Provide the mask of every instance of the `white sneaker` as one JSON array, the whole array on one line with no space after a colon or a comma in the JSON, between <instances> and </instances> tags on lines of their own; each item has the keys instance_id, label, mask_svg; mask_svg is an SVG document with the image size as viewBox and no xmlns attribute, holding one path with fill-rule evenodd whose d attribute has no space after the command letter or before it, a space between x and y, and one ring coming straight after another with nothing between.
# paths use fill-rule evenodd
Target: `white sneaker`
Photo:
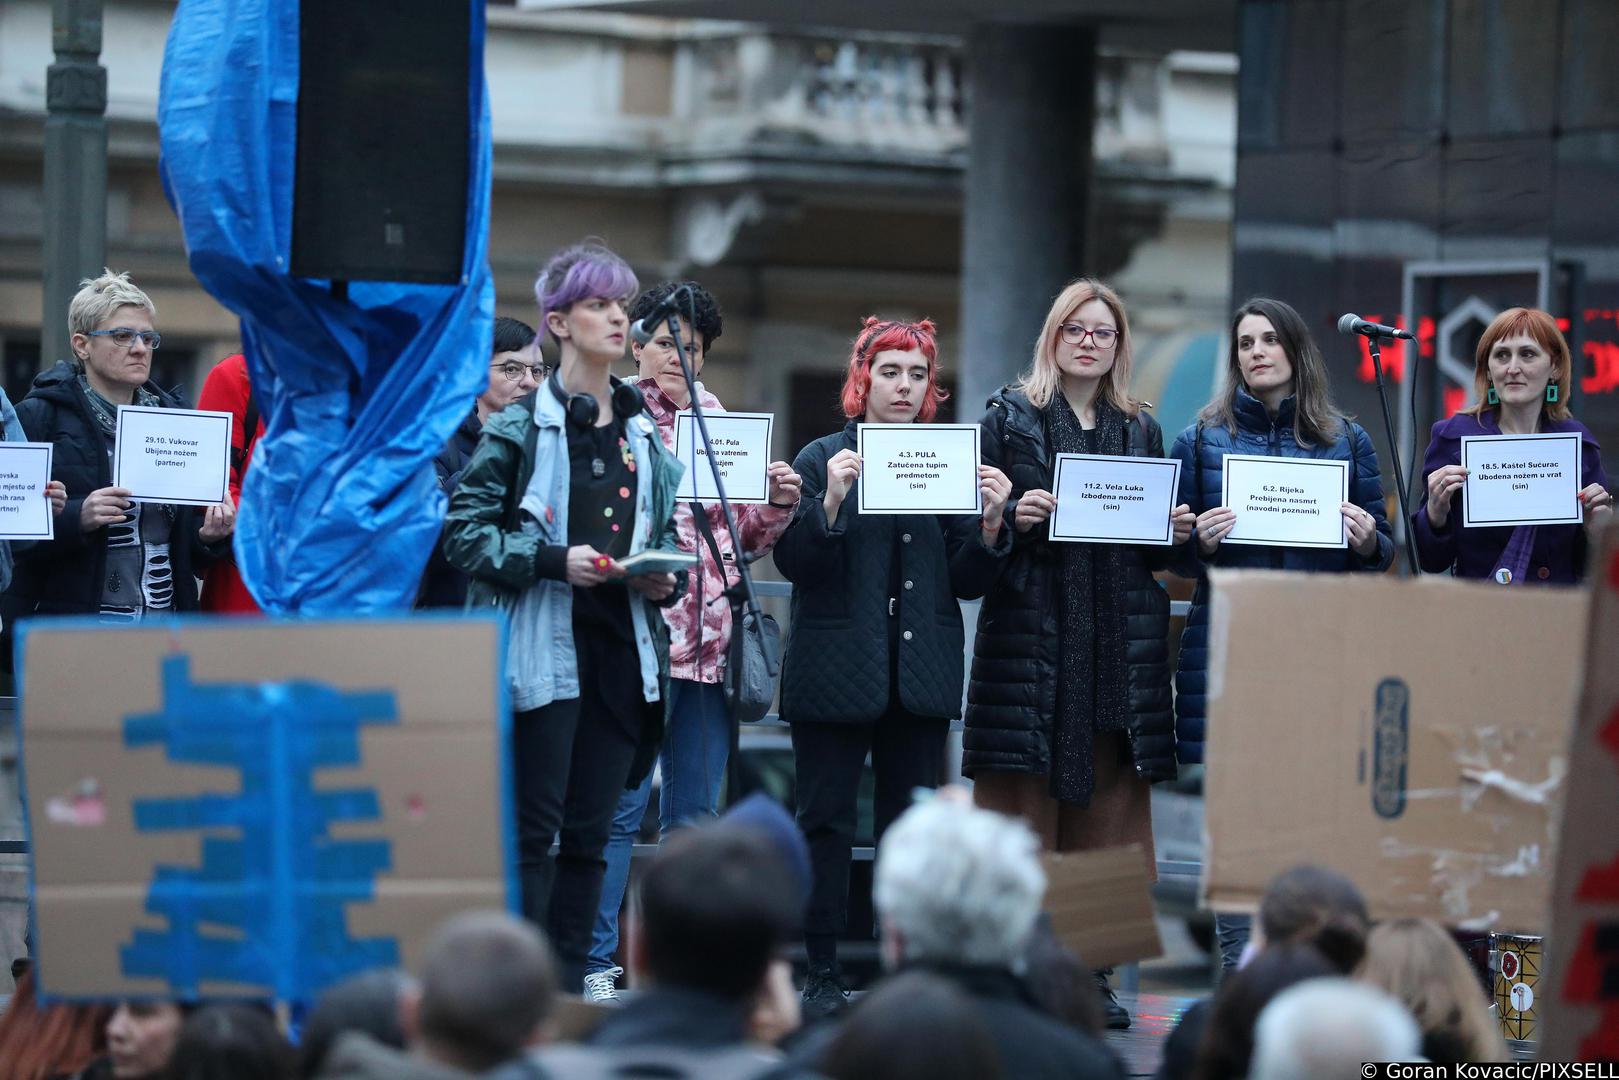
<instances>
[{"instance_id":1,"label":"white sneaker","mask_svg":"<svg viewBox=\"0 0 1619 1080\"><path fill-rule=\"evenodd\" d=\"M617 966L604 970L587 973L583 980L583 997L587 1002L605 1004L618 1002L616 991L616 978L623 974L623 969Z\"/></svg>"}]
</instances>

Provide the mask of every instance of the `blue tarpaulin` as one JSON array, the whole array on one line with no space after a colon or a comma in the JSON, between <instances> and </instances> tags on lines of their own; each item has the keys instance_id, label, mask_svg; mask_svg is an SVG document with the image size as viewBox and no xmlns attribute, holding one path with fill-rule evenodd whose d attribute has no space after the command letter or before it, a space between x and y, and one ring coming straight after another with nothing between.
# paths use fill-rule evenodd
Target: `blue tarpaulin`
<instances>
[{"instance_id":1,"label":"blue tarpaulin","mask_svg":"<svg viewBox=\"0 0 1619 1080\"><path fill-rule=\"evenodd\" d=\"M204 288L240 318L243 345L265 428L246 478L235 540L237 564L252 595L271 614L376 612L408 606L445 514L430 461L465 417L486 380L493 321L493 285L487 262L491 141L483 67L484 11L479 0L465 0L471 7L469 183L462 276L456 286L353 282L344 302L323 282L290 276L299 62L298 0L181 0L171 26L162 71L159 111L162 180L182 225L191 269Z\"/></svg>"}]
</instances>

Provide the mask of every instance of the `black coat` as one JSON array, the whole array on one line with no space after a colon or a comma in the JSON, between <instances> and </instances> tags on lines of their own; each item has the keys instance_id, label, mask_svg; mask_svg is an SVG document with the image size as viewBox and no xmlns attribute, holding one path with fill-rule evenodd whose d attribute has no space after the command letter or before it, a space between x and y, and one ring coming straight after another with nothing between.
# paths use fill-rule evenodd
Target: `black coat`
<instances>
[{"instance_id":1,"label":"black coat","mask_svg":"<svg viewBox=\"0 0 1619 1080\"><path fill-rule=\"evenodd\" d=\"M470 577L452 566L445 557L442 540L433 546L418 593L417 608L465 608ZM453 495L478 443L483 428L475 408L453 434L433 461L439 489L448 497Z\"/></svg>"},{"instance_id":2,"label":"black coat","mask_svg":"<svg viewBox=\"0 0 1619 1080\"><path fill-rule=\"evenodd\" d=\"M1024 984L1009 971L991 968L922 964L903 970L919 970L945 978L970 997L996 1045L1007 1080L1121 1080L1127 1074L1112 1050L1099 1038L1076 1029L1043 1011L1031 998Z\"/></svg>"},{"instance_id":3,"label":"black coat","mask_svg":"<svg viewBox=\"0 0 1619 1080\"><path fill-rule=\"evenodd\" d=\"M53 443L52 478L64 482L68 496L65 508L56 521L55 538L17 547L17 567L13 584L5 595L4 618L8 630L14 620L34 614L93 614L100 610L108 533L105 527L87 534L78 527L83 501L92 491L112 485L111 463L106 439L77 380L77 367L61 361L35 378L31 391L15 406L30 440ZM197 575L228 550L228 540L210 546L197 535L204 521L205 508L176 506L170 542L174 611L190 611L198 608ZM190 407L180 398L149 383L144 388L157 397L160 406L174 408Z\"/></svg>"},{"instance_id":4,"label":"black coat","mask_svg":"<svg viewBox=\"0 0 1619 1080\"><path fill-rule=\"evenodd\" d=\"M1049 773L1059 665L1058 594L1055 585L1056 559L1044 525L1015 537L1013 551L996 589L985 600L978 623L967 703L963 771L969 775L982 771ZM1172 779L1176 775L1174 714L1168 646L1170 598L1152 574L1168 565L1171 549L1120 544L1125 580L1123 618L1129 697L1129 737L1136 773L1146 780ZM992 399L982 424L984 461L1002 469L1011 481L1014 500L1030 489L1053 490L1053 460L1043 415L1019 390L1005 390ZM1125 428L1125 453L1132 456L1163 457L1163 438L1158 424L1144 411Z\"/></svg>"},{"instance_id":5,"label":"black coat","mask_svg":"<svg viewBox=\"0 0 1619 1080\"><path fill-rule=\"evenodd\" d=\"M871 722L887 712L894 697L913 715L949 719L959 718L964 664L964 634L958 600L978 598L990 587L1010 546L1010 525L1003 526L994 549L984 547L978 516L859 515L857 480L841 505L835 524L829 528L823 505L827 461L839 451L856 447L856 424L852 421L844 430L812 442L799 453L793 467L803 480L803 494L795 517L773 550L777 567L794 586L782 688L782 717L789 721ZM897 655L890 655L890 598L894 600ZM894 670L899 686L890 687Z\"/></svg>"}]
</instances>

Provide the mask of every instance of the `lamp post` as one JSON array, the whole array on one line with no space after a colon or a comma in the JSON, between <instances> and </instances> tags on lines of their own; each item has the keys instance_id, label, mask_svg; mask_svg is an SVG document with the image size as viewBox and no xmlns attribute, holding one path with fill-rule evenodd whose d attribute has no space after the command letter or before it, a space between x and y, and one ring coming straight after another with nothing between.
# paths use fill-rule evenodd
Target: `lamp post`
<instances>
[{"instance_id":1,"label":"lamp post","mask_svg":"<svg viewBox=\"0 0 1619 1080\"><path fill-rule=\"evenodd\" d=\"M97 276L105 265L107 168L106 124L107 73L101 62L103 0L52 0L54 63L48 68L44 146L44 178L42 367L68 357L67 308L82 278Z\"/></svg>"}]
</instances>

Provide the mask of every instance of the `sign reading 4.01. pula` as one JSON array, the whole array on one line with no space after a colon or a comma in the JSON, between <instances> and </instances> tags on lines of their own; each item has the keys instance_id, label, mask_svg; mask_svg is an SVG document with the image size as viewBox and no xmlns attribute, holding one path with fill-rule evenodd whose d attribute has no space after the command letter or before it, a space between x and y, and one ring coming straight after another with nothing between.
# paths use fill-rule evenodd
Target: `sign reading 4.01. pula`
<instances>
[{"instance_id":1,"label":"sign reading 4.01. pula","mask_svg":"<svg viewBox=\"0 0 1619 1080\"><path fill-rule=\"evenodd\" d=\"M862 514L978 514L983 510L977 469L980 463L980 427L975 424L902 423L898 424L860 424L857 428L857 452L863 461L858 490L858 512Z\"/></svg>"},{"instance_id":2,"label":"sign reading 4.01. pula","mask_svg":"<svg viewBox=\"0 0 1619 1080\"><path fill-rule=\"evenodd\" d=\"M1579 432L1528 435L1466 436L1461 439L1461 466L1467 471L1463 494L1463 527L1474 527L1565 524L1580 524L1584 511L1578 496L1582 471L1582 441Z\"/></svg>"},{"instance_id":3,"label":"sign reading 4.01. pula","mask_svg":"<svg viewBox=\"0 0 1619 1080\"><path fill-rule=\"evenodd\" d=\"M224 412L119 405L113 464L113 485L130 491L132 501L206 506L225 502L228 487L232 415Z\"/></svg>"},{"instance_id":4,"label":"sign reading 4.01. pula","mask_svg":"<svg viewBox=\"0 0 1619 1080\"><path fill-rule=\"evenodd\" d=\"M686 467L676 496L682 500L718 501L715 467L723 479L728 502L739 504L766 504L769 500L769 468L773 414L705 411L704 418L712 448L712 458L691 412L676 413L675 434L675 455Z\"/></svg>"}]
</instances>

